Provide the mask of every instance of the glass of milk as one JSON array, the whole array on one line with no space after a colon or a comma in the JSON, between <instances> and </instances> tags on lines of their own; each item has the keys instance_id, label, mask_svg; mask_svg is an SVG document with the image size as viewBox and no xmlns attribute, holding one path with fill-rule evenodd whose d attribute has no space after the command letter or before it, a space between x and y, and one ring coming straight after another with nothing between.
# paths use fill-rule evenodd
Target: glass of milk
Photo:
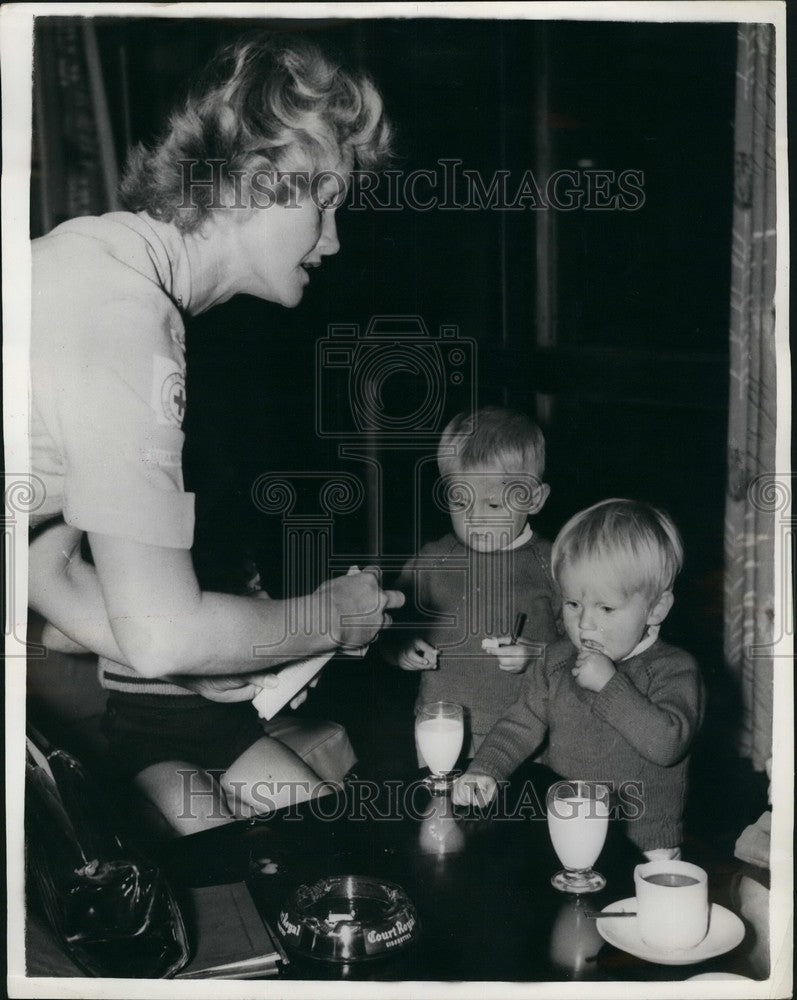
<instances>
[{"instance_id":1,"label":"glass of milk","mask_svg":"<svg viewBox=\"0 0 797 1000\"><path fill-rule=\"evenodd\" d=\"M598 891L606 885L606 879L592 868L601 853L608 829L609 809L609 788L594 782L564 781L552 785L547 794L547 815L549 832L554 849L564 868L552 877L551 884L561 891L578 894Z\"/></svg>"},{"instance_id":2,"label":"glass of milk","mask_svg":"<svg viewBox=\"0 0 797 1000\"><path fill-rule=\"evenodd\" d=\"M426 783L435 794L447 794L450 790L452 782L450 776L459 757L463 744L464 730L462 705L445 702L434 702L420 705L416 712L415 732L417 745L420 755L432 772Z\"/></svg>"}]
</instances>

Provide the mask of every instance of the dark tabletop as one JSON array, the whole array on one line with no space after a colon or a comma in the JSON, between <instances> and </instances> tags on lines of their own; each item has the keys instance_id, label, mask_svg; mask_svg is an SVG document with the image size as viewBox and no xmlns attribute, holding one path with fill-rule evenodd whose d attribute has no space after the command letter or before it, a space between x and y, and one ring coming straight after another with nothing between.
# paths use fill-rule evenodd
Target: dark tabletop
<instances>
[{"instance_id":1,"label":"dark tabletop","mask_svg":"<svg viewBox=\"0 0 797 1000\"><path fill-rule=\"evenodd\" d=\"M633 867L643 859L614 823L596 867L608 879L604 891L577 898L560 893L550 885L550 876L561 867L549 841L544 805L550 775L541 768L527 768L521 779L514 780L487 815L475 810L453 810L446 799L432 798L419 781L352 782L343 793L289 808L269 818L231 824L170 843L162 860L175 883L205 885L246 879L258 909L273 929L283 903L298 885L329 875L368 875L402 885L418 912L420 932L416 941L403 951L388 957L344 965L292 955L285 974L296 979L335 979L473 981L680 980L699 973L718 971L747 974L744 943L734 951L698 965L670 966L645 962L605 943L585 910L598 910L613 901L633 896ZM708 870L711 900L728 905L728 875Z\"/></svg>"}]
</instances>

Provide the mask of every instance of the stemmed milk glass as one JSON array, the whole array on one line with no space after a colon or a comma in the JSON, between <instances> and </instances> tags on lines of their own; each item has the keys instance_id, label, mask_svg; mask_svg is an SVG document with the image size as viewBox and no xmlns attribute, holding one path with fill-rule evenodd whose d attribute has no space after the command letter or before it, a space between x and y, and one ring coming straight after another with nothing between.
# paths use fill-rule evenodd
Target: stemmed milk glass
<instances>
[{"instance_id":1,"label":"stemmed milk glass","mask_svg":"<svg viewBox=\"0 0 797 1000\"><path fill-rule=\"evenodd\" d=\"M417 745L421 755L432 773L424 782L434 794L446 794L450 792L453 780L449 777L461 752L464 737L463 710L461 705L445 702L434 702L420 705L416 712L415 732Z\"/></svg>"},{"instance_id":2,"label":"stemmed milk glass","mask_svg":"<svg viewBox=\"0 0 797 1000\"><path fill-rule=\"evenodd\" d=\"M598 891L606 885L605 877L591 868L597 860L603 847L607 833L609 814L609 788L593 782L575 781L562 781L551 786L547 795L547 813L549 832L554 849L564 868L552 877L551 884L561 891L578 894Z\"/></svg>"}]
</instances>

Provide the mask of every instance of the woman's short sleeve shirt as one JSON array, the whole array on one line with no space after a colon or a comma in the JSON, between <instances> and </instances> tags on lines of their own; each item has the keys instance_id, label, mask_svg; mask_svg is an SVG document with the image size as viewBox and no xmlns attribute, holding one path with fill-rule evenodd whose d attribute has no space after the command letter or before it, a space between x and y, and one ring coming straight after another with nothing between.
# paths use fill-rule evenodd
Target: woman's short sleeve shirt
<instances>
[{"instance_id":1,"label":"woman's short sleeve shirt","mask_svg":"<svg viewBox=\"0 0 797 1000\"><path fill-rule=\"evenodd\" d=\"M123 212L104 216L72 220L33 243L31 359L31 465L37 492L33 525L62 512L66 522L82 530L121 537L163 547L191 548L194 528L194 495L184 492L182 468L183 421L186 410L184 328L177 302L174 250L181 241L175 230L171 246L166 226L151 227L144 217Z\"/></svg>"}]
</instances>

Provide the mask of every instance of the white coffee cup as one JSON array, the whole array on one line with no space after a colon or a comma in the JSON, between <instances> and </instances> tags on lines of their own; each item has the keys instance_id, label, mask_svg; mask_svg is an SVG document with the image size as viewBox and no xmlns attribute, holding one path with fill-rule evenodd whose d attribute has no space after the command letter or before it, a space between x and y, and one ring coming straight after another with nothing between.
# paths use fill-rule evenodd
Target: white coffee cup
<instances>
[{"instance_id":1,"label":"white coffee cup","mask_svg":"<svg viewBox=\"0 0 797 1000\"><path fill-rule=\"evenodd\" d=\"M697 866L683 861L653 861L636 867L634 873L636 892L637 922L641 938L649 946L666 950L690 949L699 944L707 934L709 914L707 873Z\"/></svg>"}]
</instances>

